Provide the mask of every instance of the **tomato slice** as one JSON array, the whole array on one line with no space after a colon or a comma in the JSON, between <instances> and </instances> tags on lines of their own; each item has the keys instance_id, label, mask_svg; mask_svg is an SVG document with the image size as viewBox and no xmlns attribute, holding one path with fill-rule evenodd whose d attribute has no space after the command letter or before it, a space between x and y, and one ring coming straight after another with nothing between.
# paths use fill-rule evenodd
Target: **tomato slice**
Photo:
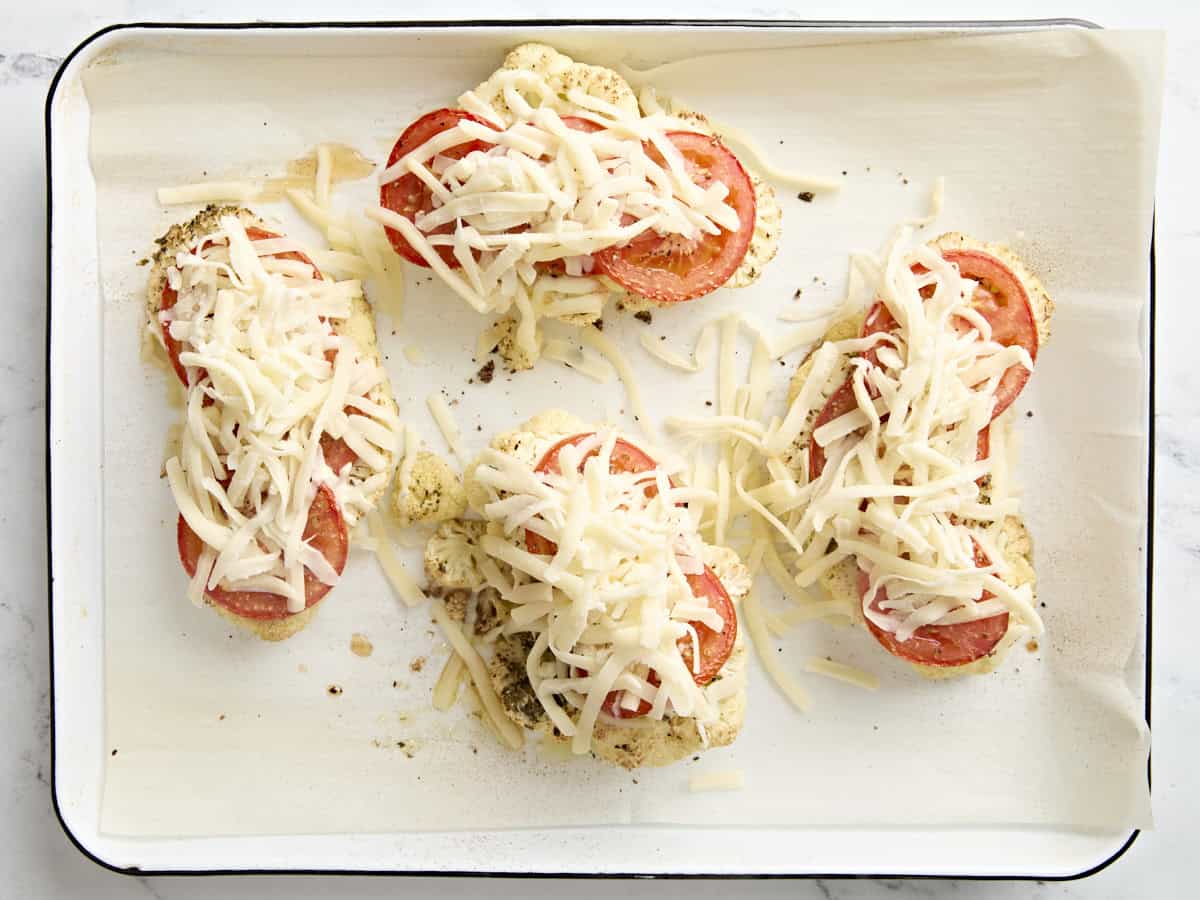
<instances>
[{"instance_id":1,"label":"tomato slice","mask_svg":"<svg viewBox=\"0 0 1200 900\"><path fill-rule=\"evenodd\" d=\"M318 488L309 511L303 539L316 549L321 552L339 574L343 571L348 557L349 542L347 526L331 489L322 483ZM256 619L279 619L288 617L287 600L283 595L261 592L231 591L218 587L204 591L206 596L215 603L242 617ZM194 576L204 544L180 515L177 525L177 541L181 562L189 577ZM306 607L312 607L326 595L332 587L318 580L307 568L304 573L305 581Z\"/></svg>"},{"instance_id":2,"label":"tomato slice","mask_svg":"<svg viewBox=\"0 0 1200 900\"><path fill-rule=\"evenodd\" d=\"M651 470L657 465L654 459L636 446L618 437L610 457L610 473L639 473ZM561 439L545 453L535 469L539 473L559 473L558 455L565 446L576 445L593 436L596 432L585 432ZM580 462L581 467L589 459L599 454L599 446L588 453ZM652 485L653 489L657 492L657 487Z\"/></svg>"},{"instance_id":3,"label":"tomato slice","mask_svg":"<svg viewBox=\"0 0 1200 900\"><path fill-rule=\"evenodd\" d=\"M979 282L970 305L988 321L992 329L992 340L1006 347L1017 345L1024 347L1035 362L1039 346L1037 327L1029 297L1019 278L998 258L981 250L943 250L942 255L946 261L956 264L962 276ZM1031 373L1019 364L1013 364L1003 375L996 390L996 400L992 415L993 420L1006 410L1021 392ZM897 329L897 322L881 301L876 301L864 319L862 336ZM954 327L964 333L970 326L960 318ZM866 358L877 364L875 350L864 352ZM924 271L923 267L914 266L913 272Z\"/></svg>"},{"instance_id":4,"label":"tomato slice","mask_svg":"<svg viewBox=\"0 0 1200 900\"><path fill-rule=\"evenodd\" d=\"M657 465L654 459L634 445L618 437L610 457L610 473L639 473L654 469ZM545 453L534 470L540 473L559 473L558 455L564 446L577 444L592 436L594 431L575 435L560 440ZM526 548L531 554L552 555L558 551L555 543L539 535L527 530L525 536ZM651 480L645 488L646 496L652 498L659 492L656 484ZM580 461L581 471L584 462L600 453L597 446Z\"/></svg>"},{"instance_id":5,"label":"tomato slice","mask_svg":"<svg viewBox=\"0 0 1200 900\"><path fill-rule=\"evenodd\" d=\"M597 267L616 282L631 292L655 301L671 303L685 301L710 293L725 283L740 266L750 244L756 220L756 203L753 185L739 161L717 138L692 132L671 132L667 136L684 157L689 174L698 185L706 188L719 180L730 190L725 202L736 210L740 225L736 231L690 239L677 235L661 235L650 229L624 245L608 248L594 255ZM660 154L651 146L646 152L660 164L664 164Z\"/></svg>"},{"instance_id":6,"label":"tomato slice","mask_svg":"<svg viewBox=\"0 0 1200 900\"><path fill-rule=\"evenodd\" d=\"M716 611L725 622L724 630L717 632L700 622L689 623L695 628L699 640L700 662L698 671L693 671L693 646L690 637L680 639L678 643L683 660L698 685L705 685L712 681L732 654L737 634L737 618L733 603L717 575L706 564L703 574L686 576L694 595L707 600L710 607Z\"/></svg>"},{"instance_id":7,"label":"tomato slice","mask_svg":"<svg viewBox=\"0 0 1200 900\"><path fill-rule=\"evenodd\" d=\"M697 633L700 652L699 671L693 671L693 643L689 637L680 638L677 643L682 659L698 685L706 685L713 680L732 654L737 634L737 618L733 603L718 577L709 567L705 566L703 574L686 576L695 596L706 599L710 607L717 611L726 624L720 633L699 622L690 623ZM636 710L621 707L622 691L612 691L606 696L601 709L613 718L635 718L647 715L653 707L648 700L640 699ZM647 681L656 686L661 683L656 671L652 670L647 675Z\"/></svg>"},{"instance_id":8,"label":"tomato slice","mask_svg":"<svg viewBox=\"0 0 1200 900\"><path fill-rule=\"evenodd\" d=\"M390 166L437 135L465 120L473 121L491 128L489 123L463 110L444 108L426 114L411 124L395 143L387 162ZM433 210L433 193L417 175L409 173L380 187L380 205L414 222L417 216ZM429 267L424 258L396 229L384 227L390 242L397 254L416 265ZM443 151L441 155L453 159L460 159L477 150L486 151L491 146L479 140L471 140ZM448 267L457 268L460 264L453 254L452 248L443 246L435 249ZM447 234L454 231L454 223L445 223L432 233Z\"/></svg>"},{"instance_id":9,"label":"tomato slice","mask_svg":"<svg viewBox=\"0 0 1200 900\"><path fill-rule=\"evenodd\" d=\"M857 400L854 394L852 383L849 379L832 394L814 420L812 430L814 434L816 429L857 408ZM809 480L812 481L819 477L824 467L826 458L823 447L819 446L810 432L809 447Z\"/></svg>"},{"instance_id":10,"label":"tomato slice","mask_svg":"<svg viewBox=\"0 0 1200 900\"><path fill-rule=\"evenodd\" d=\"M870 620L866 620L868 628L882 646L895 656L920 665L939 667L951 667L969 664L988 655L1006 634L1009 623L1009 614L1005 612L984 619L948 625L928 625L918 628L908 640L899 641L894 633L881 629ZM989 560L976 541L973 546L976 567L988 566ZM864 597L869 589L869 578L865 572L859 571L859 594ZM871 608L881 612L880 602L886 598L886 588L879 590L871 602ZM992 593L984 591L978 602L992 598Z\"/></svg>"},{"instance_id":11,"label":"tomato slice","mask_svg":"<svg viewBox=\"0 0 1200 900\"><path fill-rule=\"evenodd\" d=\"M320 444L326 463L336 475L348 464L353 465L359 458L356 452L341 438L333 438L329 433L323 433L320 440Z\"/></svg>"},{"instance_id":12,"label":"tomato slice","mask_svg":"<svg viewBox=\"0 0 1200 900\"><path fill-rule=\"evenodd\" d=\"M584 118L576 116L564 116L560 119L569 128L587 133L592 133L603 130L603 126Z\"/></svg>"},{"instance_id":13,"label":"tomato slice","mask_svg":"<svg viewBox=\"0 0 1200 900\"><path fill-rule=\"evenodd\" d=\"M623 691L615 690L607 694L601 706L602 711L614 718L636 718L645 716L652 710L652 704L644 699L639 699L636 709L626 709L621 706ZM654 670L649 670L646 680L652 685L657 686L661 683L659 678ZM580 670L584 676L587 670Z\"/></svg>"},{"instance_id":14,"label":"tomato slice","mask_svg":"<svg viewBox=\"0 0 1200 900\"><path fill-rule=\"evenodd\" d=\"M178 378L185 387L189 384L187 371L181 362L179 357L183 349L183 342L174 338L170 332L169 323L161 320L160 325L165 347L171 364ZM165 311L174 307L178 300L178 293L168 284L164 284L160 301L160 309Z\"/></svg>"},{"instance_id":15,"label":"tomato slice","mask_svg":"<svg viewBox=\"0 0 1200 900\"><path fill-rule=\"evenodd\" d=\"M987 459L990 455L990 425L985 427L978 433L977 440L977 453L976 460L981 461Z\"/></svg>"}]
</instances>

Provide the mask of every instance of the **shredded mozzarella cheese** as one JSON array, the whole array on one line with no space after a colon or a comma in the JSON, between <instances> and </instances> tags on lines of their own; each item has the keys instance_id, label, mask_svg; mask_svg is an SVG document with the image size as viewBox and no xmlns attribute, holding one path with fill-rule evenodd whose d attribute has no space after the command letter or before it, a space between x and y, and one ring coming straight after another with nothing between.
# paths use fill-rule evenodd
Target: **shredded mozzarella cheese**
<instances>
[{"instance_id":1,"label":"shredded mozzarella cheese","mask_svg":"<svg viewBox=\"0 0 1200 900\"><path fill-rule=\"evenodd\" d=\"M441 600L436 598L431 604L431 612L434 621L442 630L454 650L462 659L470 676L485 714L485 720L492 727L499 738L512 749L521 749L525 740L520 728L512 722L505 713L491 682L485 663L458 625L449 617Z\"/></svg>"},{"instance_id":2,"label":"shredded mozzarella cheese","mask_svg":"<svg viewBox=\"0 0 1200 900\"><path fill-rule=\"evenodd\" d=\"M781 169L775 166L753 138L740 129L726 123L718 123L713 121L713 128L729 146L739 151L739 156L755 160L755 167L765 175L768 179L800 191L822 192L831 192L839 190L843 184L840 178L813 176Z\"/></svg>"},{"instance_id":3,"label":"shredded mozzarella cheese","mask_svg":"<svg viewBox=\"0 0 1200 900\"><path fill-rule=\"evenodd\" d=\"M755 592L751 591L743 603L743 620L754 644L759 661L780 690L800 712L807 710L810 704L810 699L807 693L779 661L766 627L764 615Z\"/></svg>"},{"instance_id":4,"label":"shredded mozzarella cheese","mask_svg":"<svg viewBox=\"0 0 1200 900\"><path fill-rule=\"evenodd\" d=\"M878 676L855 667L840 663L821 657L812 657L806 662L805 670L812 673L822 675L869 690L877 690L880 685Z\"/></svg>"},{"instance_id":5,"label":"shredded mozzarella cheese","mask_svg":"<svg viewBox=\"0 0 1200 900\"><path fill-rule=\"evenodd\" d=\"M744 770L721 771L705 773L696 773L689 776L689 792L694 793L718 791L734 791L744 789L745 783Z\"/></svg>"},{"instance_id":6,"label":"shredded mozzarella cheese","mask_svg":"<svg viewBox=\"0 0 1200 900\"><path fill-rule=\"evenodd\" d=\"M198 238L167 267L167 283L176 291L176 304L158 313L158 320L180 344L179 360L190 378L179 450L165 465L174 499L190 528L216 554L206 586L210 589L271 593L286 596L289 614L305 609L305 572L327 585L337 583L338 571L305 536L313 500L321 486L329 487L346 524L352 528L386 478L387 456L396 450L399 424L391 410L366 396L386 378L381 368L349 336L338 332L331 323L349 318L362 289L357 281L323 281L305 264L280 271L270 256L296 248L286 239L252 241L237 216L223 216L216 231ZM357 456L355 464L335 473L326 463L324 439L343 441Z\"/></svg>"},{"instance_id":7,"label":"shredded mozzarella cheese","mask_svg":"<svg viewBox=\"0 0 1200 900\"><path fill-rule=\"evenodd\" d=\"M491 527L479 544L493 570L480 565L489 581L512 606L506 631L530 632L535 640L525 663L528 680L547 717L571 742L574 753L587 753L595 725L612 714L605 701L616 690L620 707L633 710L642 702L649 703L648 721L672 715L694 717L701 728L720 719L719 700L739 685L729 678L703 686L696 684L693 668L697 664L695 621L719 632L728 626L715 609L694 593L689 577L703 573L703 548L689 504L705 493L674 483L675 467L662 465L642 472L611 472L610 460L620 436L615 430L602 430L558 448L557 471L537 472L515 455L486 449L473 467L474 478L490 499L480 510ZM508 566L523 583L505 583L496 565ZM529 534L542 538L546 554L530 552Z\"/></svg>"},{"instance_id":8,"label":"shredded mozzarella cheese","mask_svg":"<svg viewBox=\"0 0 1200 900\"><path fill-rule=\"evenodd\" d=\"M328 232L332 230L345 232L349 226L348 221L343 217L336 214L325 206L318 203L310 191L290 187L286 192L286 196L296 209L311 223L323 231Z\"/></svg>"},{"instance_id":9,"label":"shredded mozzarella cheese","mask_svg":"<svg viewBox=\"0 0 1200 900\"><path fill-rule=\"evenodd\" d=\"M254 183L238 181L234 182L211 182L159 188L156 193L159 204L164 206L173 205L213 203L243 203L254 196L258 189Z\"/></svg>"},{"instance_id":10,"label":"shredded mozzarella cheese","mask_svg":"<svg viewBox=\"0 0 1200 900\"><path fill-rule=\"evenodd\" d=\"M368 513L367 520L370 535L375 542L374 551L380 566L397 596L410 608L418 606L425 602L426 596L396 556L392 548L392 542L385 523L377 510Z\"/></svg>"},{"instance_id":11,"label":"shredded mozzarella cheese","mask_svg":"<svg viewBox=\"0 0 1200 900\"><path fill-rule=\"evenodd\" d=\"M657 430L645 407L639 382L626 357L612 341L596 329L588 328L579 331L579 338L582 343L591 347L605 357L615 370L625 386L635 417L641 428L652 440L657 439Z\"/></svg>"},{"instance_id":12,"label":"shredded mozzarella cheese","mask_svg":"<svg viewBox=\"0 0 1200 900\"><path fill-rule=\"evenodd\" d=\"M452 451L459 462L460 466L466 466L466 455L461 443L461 433L446 401L445 396L440 390L427 396L427 405L448 447Z\"/></svg>"},{"instance_id":13,"label":"shredded mozzarella cheese","mask_svg":"<svg viewBox=\"0 0 1200 900\"><path fill-rule=\"evenodd\" d=\"M560 338L547 338L541 352L542 357L559 363L575 370L600 383L606 383L611 380L613 373L612 365L602 358L582 352L582 350L573 346L567 341Z\"/></svg>"},{"instance_id":14,"label":"shredded mozzarella cheese","mask_svg":"<svg viewBox=\"0 0 1200 900\"><path fill-rule=\"evenodd\" d=\"M448 659L434 687L432 694L432 704L435 709L446 711L452 707L457 699L458 691L466 667L461 657L456 653L452 653Z\"/></svg>"},{"instance_id":15,"label":"shredded mozzarella cheese","mask_svg":"<svg viewBox=\"0 0 1200 900\"><path fill-rule=\"evenodd\" d=\"M669 366L691 373L698 373L707 367L716 341L716 322L710 322L704 326L698 334L691 359L681 356L667 346L665 341L656 337L648 331L643 331L640 336L640 342L646 351Z\"/></svg>"},{"instance_id":16,"label":"shredded mozzarella cheese","mask_svg":"<svg viewBox=\"0 0 1200 900\"><path fill-rule=\"evenodd\" d=\"M688 127L686 122L657 111L644 116L636 109L622 109L575 88L561 98L538 72L520 69L499 73L508 112L503 116L472 91L459 98L459 106L488 123L464 118L403 155L379 174L382 186L404 178L419 180L433 195L432 208L411 220L378 206L366 213L403 237L441 279L470 306L481 313L519 314L526 329L516 339L529 345L538 319L595 320L615 286L594 274L596 254L648 232L694 239L744 227L728 199L729 187L719 182L702 187L689 176L682 155L666 135ZM460 267L448 267L440 255L447 247ZM449 156L451 148L467 148L461 159Z\"/></svg>"},{"instance_id":17,"label":"shredded mozzarella cheese","mask_svg":"<svg viewBox=\"0 0 1200 900\"><path fill-rule=\"evenodd\" d=\"M746 487L742 477L750 470L736 464L728 474L718 468L718 488L729 475L740 503L773 528L796 555L794 576L787 572L772 546L762 557L771 575L798 605L809 605L802 589L852 554L867 581L861 612L872 624L904 641L922 626L970 621L1006 613L1038 634L1041 629L1029 585L1012 586L1004 580L1003 519L1017 508L1008 486L1005 421L991 422L997 387L1010 366L1033 367L1025 349L993 342L989 323L971 305L977 286L931 246L913 245L907 228L893 243L872 290L897 326L890 332L826 343L813 354L807 379L794 396L784 418L765 428L741 414L733 388L731 343L723 345L718 417L705 423L673 418L667 424L697 442L726 441L725 454L756 451L772 479L760 488ZM846 403L814 429L813 418L839 389ZM990 425L992 436L990 457L977 460L979 436ZM722 534L728 525L719 505L716 525ZM819 471L808 471L812 460L824 463ZM747 621L756 618L747 602Z\"/></svg>"}]
</instances>

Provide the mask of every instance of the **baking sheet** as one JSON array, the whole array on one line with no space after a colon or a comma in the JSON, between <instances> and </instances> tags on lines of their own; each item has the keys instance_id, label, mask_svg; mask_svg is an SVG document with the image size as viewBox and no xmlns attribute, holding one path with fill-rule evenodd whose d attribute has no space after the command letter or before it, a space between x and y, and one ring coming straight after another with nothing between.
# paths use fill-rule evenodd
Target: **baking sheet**
<instances>
[{"instance_id":1,"label":"baking sheet","mask_svg":"<svg viewBox=\"0 0 1200 900\"><path fill-rule=\"evenodd\" d=\"M393 55L363 58L223 53L218 65L207 55L126 51L102 60L84 76L92 113L91 155L97 190L104 316L106 716L108 745L101 823L106 833L134 835L284 834L642 823L757 825L1047 825L1118 829L1148 824L1147 732L1142 719L1146 407L1143 315L1160 88L1161 40L1152 34L1065 32L954 37L824 34L818 47L801 36L747 38L744 53L719 53L713 38L557 33L555 43L589 61L655 66L653 84L754 135L776 163L820 174L848 173L842 193L806 205L784 191L784 250L758 285L656 315L652 328L680 345L704 322L733 309L769 326L798 286L813 303L841 296L847 250L876 248L899 218L924 211L933 177L947 177L947 207L937 226L1010 242L1039 271L1058 304L1055 333L1021 402L1028 507L1048 631L1036 654L1017 648L1000 674L948 684L924 682L882 654L866 633L812 628L779 641L782 656L798 673L809 654L826 654L879 673L884 685L875 695L807 676L814 709L802 717L754 669L746 728L734 747L664 771L628 774L587 761L515 763L469 715L429 710L429 689L447 652L423 611L403 612L367 554L356 555L341 587L307 631L274 647L229 632L219 618L187 605L174 551L172 501L157 477L169 410L161 373L139 362L137 333L149 239L187 211L157 209L154 187L200 179L271 175L321 141L343 141L380 160L403 124L485 77L511 39L407 43ZM554 364L485 386L467 384L479 319L448 292L411 271L405 312L398 322L380 316L383 347L404 415L436 449L441 442L423 407L429 390L447 388L473 450L493 432L553 404L590 419L625 408L619 384L597 385ZM642 324L610 313L605 331L624 347L646 385L652 413L703 412L716 372L684 377L662 367L636 347ZM688 795L687 774L736 767L749 773L742 793ZM299 238L312 236L283 206L263 206ZM352 633L366 633L376 650L364 660L349 650ZM424 346L432 363L413 367L401 351L409 343ZM363 204L372 192L366 183L339 194L339 202Z\"/></svg>"}]
</instances>

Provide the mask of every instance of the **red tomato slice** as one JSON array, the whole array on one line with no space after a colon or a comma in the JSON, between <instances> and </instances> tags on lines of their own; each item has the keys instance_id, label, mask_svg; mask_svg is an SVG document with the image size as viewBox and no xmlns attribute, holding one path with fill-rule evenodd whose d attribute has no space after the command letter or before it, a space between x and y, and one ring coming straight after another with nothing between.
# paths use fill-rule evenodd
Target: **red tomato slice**
<instances>
[{"instance_id":1,"label":"red tomato slice","mask_svg":"<svg viewBox=\"0 0 1200 900\"><path fill-rule=\"evenodd\" d=\"M326 485L320 485L310 507L303 539L321 552L339 574L343 571L348 555L348 530L332 490ZM242 617L256 619L280 619L289 615L286 598L281 595L261 592L231 591L218 587L206 591L206 596L215 603ZM177 526L177 541L181 562L189 577L194 576L204 544L180 515ZM328 593L331 587L320 581L306 569L305 574L306 607L312 607Z\"/></svg>"},{"instance_id":2,"label":"red tomato slice","mask_svg":"<svg viewBox=\"0 0 1200 900\"><path fill-rule=\"evenodd\" d=\"M639 448L619 437L615 442L610 458L610 473L638 473L651 470L657 465L654 459ZM558 457L560 452L565 446L578 444L596 433L589 432L575 435L562 439L550 448L543 456L534 471L542 473L559 473ZM581 468L586 461L599 454L599 447L592 449L580 462ZM656 492L657 486L652 486Z\"/></svg>"},{"instance_id":3,"label":"red tomato slice","mask_svg":"<svg viewBox=\"0 0 1200 900\"><path fill-rule=\"evenodd\" d=\"M340 473L345 465L355 463L358 459L357 453L341 438L333 438L329 433L323 433L320 440L320 445L327 465L332 469L335 474Z\"/></svg>"},{"instance_id":4,"label":"red tomato slice","mask_svg":"<svg viewBox=\"0 0 1200 900\"><path fill-rule=\"evenodd\" d=\"M711 608L715 609L725 622L725 627L719 633L699 622L690 623L697 632L701 657L699 671L692 674L696 684L703 686L711 682L732 654L737 634L737 619L734 606L718 576L706 565L703 574L686 576L695 596L707 599ZM649 701L641 700L635 710L626 709L621 706L622 691L611 691L602 703L602 710L614 718L635 718L647 715L652 707ZM691 672L693 663L693 645L689 636L678 640L677 645L684 663ZM656 686L661 683L656 671L652 670L647 675L647 681Z\"/></svg>"},{"instance_id":5,"label":"red tomato slice","mask_svg":"<svg viewBox=\"0 0 1200 900\"><path fill-rule=\"evenodd\" d=\"M560 119L569 128L587 133L592 133L603 130L603 126L584 118L576 116L564 116Z\"/></svg>"},{"instance_id":6,"label":"red tomato slice","mask_svg":"<svg viewBox=\"0 0 1200 900\"><path fill-rule=\"evenodd\" d=\"M621 707L622 691L612 691L607 694L601 706L602 711L614 718L638 718L646 715L652 710L652 704L644 699L639 699L637 708L632 710ZM651 670L647 674L647 681L651 684L657 686L661 683L655 671ZM586 670L580 670L585 676Z\"/></svg>"},{"instance_id":7,"label":"red tomato slice","mask_svg":"<svg viewBox=\"0 0 1200 900\"><path fill-rule=\"evenodd\" d=\"M183 347L182 343L171 336L168 323L162 322L161 328L166 349L173 368L185 388L189 385L186 369L179 360ZM309 257L299 251L292 251L272 255L280 259L297 261L308 264L312 268L314 280L323 280L321 272ZM178 302L178 293L164 283L160 304L162 310L170 309ZM250 241L257 241L280 238L280 235L252 226L245 229ZM210 245L206 244L201 250Z\"/></svg>"},{"instance_id":8,"label":"red tomato slice","mask_svg":"<svg viewBox=\"0 0 1200 900\"><path fill-rule=\"evenodd\" d=\"M404 131L393 147L386 165L390 166L437 135L467 120L491 127L489 123L463 110L444 108L429 113L416 120ZM433 208L433 196L428 186L416 175L409 173L392 182L382 185L380 189L380 205L412 221L420 214L429 213ZM396 254L417 265L428 268L428 263L407 241L399 232L391 228L384 228ZM476 150L488 150L489 145L476 139L444 150L442 155L452 159L459 159ZM450 247L437 247L437 253L451 269L460 266ZM432 233L446 234L454 232L454 223L446 223Z\"/></svg>"},{"instance_id":9,"label":"red tomato slice","mask_svg":"<svg viewBox=\"0 0 1200 900\"><path fill-rule=\"evenodd\" d=\"M610 473L639 473L654 469L657 464L652 458L634 445L622 439L617 439L610 457ZM574 435L561 440L546 452L534 470L541 473L559 473L558 454L564 446L577 444L592 436L594 432ZM557 552L557 544L530 531L526 531L525 539L527 551L534 554L551 555ZM645 490L646 496L653 498L659 489L655 483L649 482ZM581 470L586 460L599 454L599 448L595 448L580 461Z\"/></svg>"},{"instance_id":10,"label":"red tomato slice","mask_svg":"<svg viewBox=\"0 0 1200 900\"><path fill-rule=\"evenodd\" d=\"M990 425L981 430L978 434L977 439L977 461L986 460L990 455Z\"/></svg>"},{"instance_id":11,"label":"red tomato slice","mask_svg":"<svg viewBox=\"0 0 1200 900\"><path fill-rule=\"evenodd\" d=\"M885 631L867 619L868 628L882 646L895 656L920 665L942 667L966 665L988 655L1006 634L1010 615L1006 612L980 620L955 624L922 626L906 641L898 641L894 633ZM975 542L975 563L978 568L988 565L989 559ZM869 589L869 578L866 573L859 571L859 595L864 597ZM871 601L871 608L881 612L879 604L886 596L886 589L881 589ZM992 598L992 594L985 591L978 602Z\"/></svg>"},{"instance_id":12,"label":"red tomato slice","mask_svg":"<svg viewBox=\"0 0 1200 900\"><path fill-rule=\"evenodd\" d=\"M169 322L161 321L160 326L165 346L170 362L178 378L185 387L189 385L187 372L179 358L184 344L170 335ZM178 293L167 284L164 284L160 302L160 309L165 311L175 306L178 300Z\"/></svg>"},{"instance_id":13,"label":"red tomato slice","mask_svg":"<svg viewBox=\"0 0 1200 900\"><path fill-rule=\"evenodd\" d=\"M589 119L583 119L576 115L563 115L563 125L569 128L575 128L575 131L587 132L589 134L598 131L604 131L604 126L595 124L595 122Z\"/></svg>"},{"instance_id":14,"label":"red tomato slice","mask_svg":"<svg viewBox=\"0 0 1200 900\"><path fill-rule=\"evenodd\" d=\"M712 681L732 654L737 633L737 618L733 603L717 575L706 565L702 575L688 575L687 579L695 596L706 599L710 607L716 611L725 622L724 630L717 632L700 622L689 623L696 629L700 647L700 664L698 672L693 672L694 679L698 685L705 685ZM693 647L690 638L681 638L678 643L684 663L692 671L693 659Z\"/></svg>"},{"instance_id":15,"label":"red tomato slice","mask_svg":"<svg viewBox=\"0 0 1200 900\"><path fill-rule=\"evenodd\" d=\"M598 268L630 292L661 302L682 302L710 293L728 281L740 265L750 244L756 220L756 202L752 183L739 161L717 138L691 132L671 132L667 136L684 157L689 173L698 185L706 187L719 180L730 189L726 202L738 213L739 227L735 232L722 231L719 235L704 235L694 240L675 235L660 235L651 229L624 245L605 249L594 256ZM647 152L661 164L661 156L651 147Z\"/></svg>"},{"instance_id":16,"label":"red tomato slice","mask_svg":"<svg viewBox=\"0 0 1200 900\"><path fill-rule=\"evenodd\" d=\"M857 400L854 394L852 383L849 379L832 394L814 420L812 430L814 434L816 429L857 408ZM809 447L809 481L815 480L823 470L826 458L823 447L819 446L810 432Z\"/></svg>"},{"instance_id":17,"label":"red tomato slice","mask_svg":"<svg viewBox=\"0 0 1200 900\"><path fill-rule=\"evenodd\" d=\"M962 276L979 282L971 304L988 322L992 329L992 339L1006 347L1018 345L1026 349L1032 360L1036 361L1039 344L1037 327L1029 297L1019 278L998 258L981 250L946 250L941 254L946 261L957 264ZM993 420L1012 404L1028 380L1031 371L1015 363L1004 373L996 390L996 401L992 415ZM862 335L893 331L898 326L894 318L880 300L871 307L864 320ZM958 320L955 327L965 332L969 327L965 321ZM865 352L863 356L877 364L874 350ZM915 266L914 272L923 271L923 267Z\"/></svg>"}]
</instances>

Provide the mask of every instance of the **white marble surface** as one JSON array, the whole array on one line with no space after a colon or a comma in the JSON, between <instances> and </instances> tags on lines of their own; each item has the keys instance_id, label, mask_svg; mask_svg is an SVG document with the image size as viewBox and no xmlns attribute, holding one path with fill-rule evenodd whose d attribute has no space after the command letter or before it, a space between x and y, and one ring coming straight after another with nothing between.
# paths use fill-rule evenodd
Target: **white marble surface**
<instances>
[{"instance_id":1,"label":"white marble surface","mask_svg":"<svg viewBox=\"0 0 1200 900\"><path fill-rule=\"evenodd\" d=\"M383 897L403 893L470 897L482 889L501 896L550 897L563 890L559 882L441 880L370 878L132 878L104 871L77 853L58 826L50 804L44 488L44 398L45 210L42 106L50 79L63 55L98 28L117 21L442 17L539 17L571 14L568 3L441 2L407 9L403 3L320 4L312 1L250 7L238 2L113 2L0 0L0 271L7 277L3 300L9 327L0 330L0 519L6 539L0 551L5 576L0 583L0 755L0 896L28 898L88 896L97 900L149 896L174 900L196 897ZM610 0L602 5L575 7L577 16L746 16L768 18L1013 18L1055 15L1083 17L1110 26L1167 28L1169 36L1165 108L1159 175L1158 240L1156 607L1154 621L1154 802L1157 828L1144 834L1120 862L1086 881L1056 884L891 881L586 883L572 887L575 896L772 896L842 898L900 897L1065 898L1173 897L1190 895L1200 791L1194 755L1200 746L1200 656L1195 654L1188 615L1200 562L1200 367L1195 364L1200 317L1188 264L1200 256L1200 176L1196 164L1200 135L1200 7L1193 0L1058 2L908 2L902 9L879 2L774 5L668 2Z\"/></svg>"}]
</instances>

